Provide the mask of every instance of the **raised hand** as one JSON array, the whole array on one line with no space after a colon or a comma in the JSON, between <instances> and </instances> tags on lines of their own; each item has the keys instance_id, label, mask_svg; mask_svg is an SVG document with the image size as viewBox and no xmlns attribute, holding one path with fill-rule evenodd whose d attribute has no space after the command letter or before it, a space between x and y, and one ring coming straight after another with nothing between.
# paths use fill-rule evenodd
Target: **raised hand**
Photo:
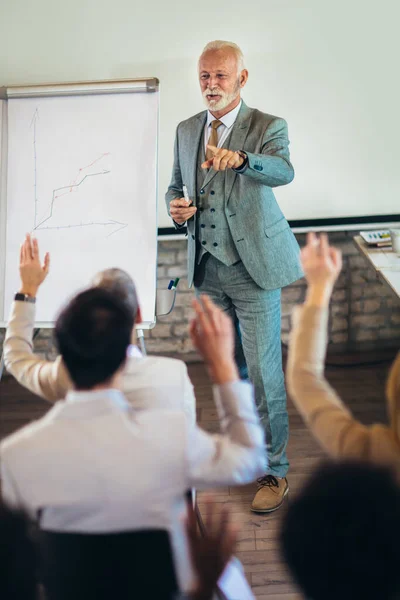
<instances>
[{"instance_id":1,"label":"raised hand","mask_svg":"<svg viewBox=\"0 0 400 600\"><path fill-rule=\"evenodd\" d=\"M312 293L313 299L316 300L320 296L321 302L316 302L322 304L329 299L331 293L334 285L340 273L342 266L342 256L340 250L329 245L327 234L321 234L319 239L315 233L309 233L307 236L307 243L301 252L301 260L303 268L309 287L308 296Z\"/></svg>"},{"instance_id":2,"label":"raised hand","mask_svg":"<svg viewBox=\"0 0 400 600\"><path fill-rule=\"evenodd\" d=\"M38 289L48 274L50 266L50 256L48 252L45 255L43 264L41 263L39 255L39 246L36 238L31 238L30 234L27 233L24 241L20 248L20 253L19 268L21 283L20 292L35 297Z\"/></svg>"}]
</instances>

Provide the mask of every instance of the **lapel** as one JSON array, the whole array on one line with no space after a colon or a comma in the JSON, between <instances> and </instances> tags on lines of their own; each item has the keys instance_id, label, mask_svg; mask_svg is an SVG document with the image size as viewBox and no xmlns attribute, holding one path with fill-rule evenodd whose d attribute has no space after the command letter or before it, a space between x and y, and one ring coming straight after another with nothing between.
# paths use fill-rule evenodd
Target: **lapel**
<instances>
[{"instance_id":1,"label":"lapel","mask_svg":"<svg viewBox=\"0 0 400 600\"><path fill-rule=\"evenodd\" d=\"M242 101L242 104L239 113L228 138L226 147L231 150L242 150L250 127L252 110ZM229 168L225 173L225 194L226 202L228 202L237 174L236 172ZM206 175L203 185L203 187L209 184L218 172L210 169Z\"/></svg>"},{"instance_id":2,"label":"lapel","mask_svg":"<svg viewBox=\"0 0 400 600\"><path fill-rule=\"evenodd\" d=\"M207 117L207 111L203 111L193 119L193 122L187 136L187 146L185 153L187 157L193 156L193 145L196 150L193 160L187 161L187 166L188 180L187 185L190 185L189 191L189 195L193 200L196 205L196 186L198 153Z\"/></svg>"},{"instance_id":3,"label":"lapel","mask_svg":"<svg viewBox=\"0 0 400 600\"><path fill-rule=\"evenodd\" d=\"M252 111L242 100L242 105L231 133L228 139L228 149L236 151L237 150L242 150L250 127ZM225 194L226 204L228 203L235 180L238 174L230 168L225 173Z\"/></svg>"}]
</instances>

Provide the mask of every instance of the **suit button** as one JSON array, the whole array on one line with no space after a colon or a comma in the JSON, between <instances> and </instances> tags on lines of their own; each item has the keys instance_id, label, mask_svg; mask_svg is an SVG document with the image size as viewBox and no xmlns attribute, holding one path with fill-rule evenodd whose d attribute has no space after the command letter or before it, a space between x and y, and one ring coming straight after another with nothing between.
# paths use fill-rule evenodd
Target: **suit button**
<instances>
[{"instance_id":1,"label":"suit button","mask_svg":"<svg viewBox=\"0 0 400 600\"><path fill-rule=\"evenodd\" d=\"M205 228L205 224L201 224L201 228Z\"/></svg>"},{"instance_id":2,"label":"suit button","mask_svg":"<svg viewBox=\"0 0 400 600\"><path fill-rule=\"evenodd\" d=\"M204 194L205 193L204 189L201 189L200 192L200 194Z\"/></svg>"},{"instance_id":3,"label":"suit button","mask_svg":"<svg viewBox=\"0 0 400 600\"><path fill-rule=\"evenodd\" d=\"M214 242L213 245L215 247L219 246L218 245L218 243Z\"/></svg>"},{"instance_id":4,"label":"suit button","mask_svg":"<svg viewBox=\"0 0 400 600\"><path fill-rule=\"evenodd\" d=\"M191 236L194 241L195 237L192 233L192 236Z\"/></svg>"},{"instance_id":5,"label":"suit button","mask_svg":"<svg viewBox=\"0 0 400 600\"><path fill-rule=\"evenodd\" d=\"M211 228L214 229L216 228L216 225L213 224L212 226L211 224Z\"/></svg>"},{"instance_id":6,"label":"suit button","mask_svg":"<svg viewBox=\"0 0 400 600\"><path fill-rule=\"evenodd\" d=\"M214 195L215 193L214 189L213 191L212 189L210 192L211 195Z\"/></svg>"},{"instance_id":7,"label":"suit button","mask_svg":"<svg viewBox=\"0 0 400 600\"><path fill-rule=\"evenodd\" d=\"M207 242L204 240L202 241L202 245L206 245Z\"/></svg>"},{"instance_id":8,"label":"suit button","mask_svg":"<svg viewBox=\"0 0 400 600\"><path fill-rule=\"evenodd\" d=\"M215 212L215 208L211 208L210 210L213 214Z\"/></svg>"}]
</instances>

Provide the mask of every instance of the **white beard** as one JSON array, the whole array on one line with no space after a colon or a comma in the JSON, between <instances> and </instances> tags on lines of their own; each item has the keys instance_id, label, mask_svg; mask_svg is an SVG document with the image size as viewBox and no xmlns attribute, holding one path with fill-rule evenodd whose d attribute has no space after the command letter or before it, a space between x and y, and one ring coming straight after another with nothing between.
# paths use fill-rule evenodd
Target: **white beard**
<instances>
[{"instance_id":1,"label":"white beard","mask_svg":"<svg viewBox=\"0 0 400 600\"><path fill-rule=\"evenodd\" d=\"M237 96L240 89L239 82L231 94L227 94L221 90L217 88L207 89L203 92L203 99L208 110L213 111L219 111L225 109ZM217 101L209 101L206 96L210 94L217 94L222 97Z\"/></svg>"}]
</instances>

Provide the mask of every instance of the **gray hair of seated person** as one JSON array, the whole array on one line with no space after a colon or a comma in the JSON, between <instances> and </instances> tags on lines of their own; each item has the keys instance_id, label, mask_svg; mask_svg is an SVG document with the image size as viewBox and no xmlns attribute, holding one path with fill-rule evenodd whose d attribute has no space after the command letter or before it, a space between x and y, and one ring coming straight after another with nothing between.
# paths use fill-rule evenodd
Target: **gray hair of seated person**
<instances>
[{"instance_id":1,"label":"gray hair of seated person","mask_svg":"<svg viewBox=\"0 0 400 600\"><path fill-rule=\"evenodd\" d=\"M125 271L119 268L109 268L96 274L91 283L93 287L98 287L108 291L122 301L131 312L136 320L139 303L135 284L129 274Z\"/></svg>"}]
</instances>

